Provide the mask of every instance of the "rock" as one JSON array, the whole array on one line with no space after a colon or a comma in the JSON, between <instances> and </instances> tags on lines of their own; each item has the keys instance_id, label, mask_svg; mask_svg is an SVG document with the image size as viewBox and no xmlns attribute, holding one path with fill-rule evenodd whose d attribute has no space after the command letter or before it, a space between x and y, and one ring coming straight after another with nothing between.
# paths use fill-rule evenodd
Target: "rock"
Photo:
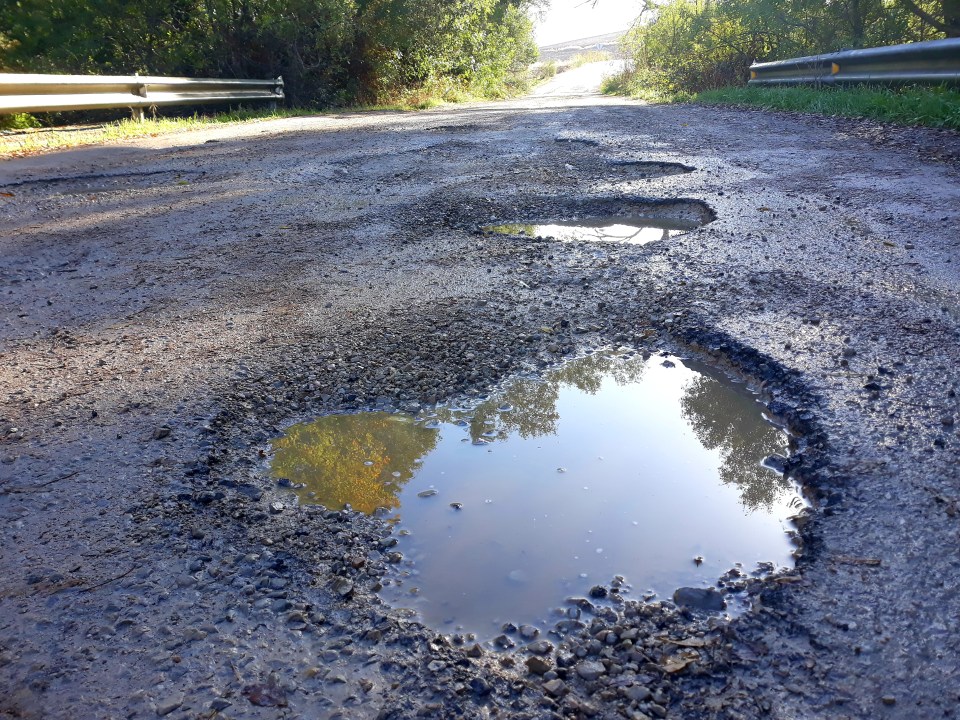
<instances>
[{"instance_id":1,"label":"rock","mask_svg":"<svg viewBox=\"0 0 960 720\"><path fill-rule=\"evenodd\" d=\"M585 680L590 681L596 680L597 678L606 673L606 668L600 661L583 661L576 666L576 674Z\"/></svg>"},{"instance_id":2,"label":"rock","mask_svg":"<svg viewBox=\"0 0 960 720\"><path fill-rule=\"evenodd\" d=\"M519 627L519 633L521 637L527 640L532 640L536 638L539 634L539 629L534 626L528 624L524 624Z\"/></svg>"},{"instance_id":3,"label":"rock","mask_svg":"<svg viewBox=\"0 0 960 720\"><path fill-rule=\"evenodd\" d=\"M692 609L715 612L725 610L726 604L721 593L713 589L704 588L682 587L674 591L673 600L678 606L687 607Z\"/></svg>"},{"instance_id":4,"label":"rock","mask_svg":"<svg viewBox=\"0 0 960 720\"><path fill-rule=\"evenodd\" d=\"M543 688L546 693L554 697L557 697L563 694L566 690L566 686L564 682L558 678L547 681L543 684Z\"/></svg>"},{"instance_id":5,"label":"rock","mask_svg":"<svg viewBox=\"0 0 960 720\"><path fill-rule=\"evenodd\" d=\"M640 702L644 702L652 696L650 689L642 685L632 685L622 689L622 694L627 698L633 701Z\"/></svg>"},{"instance_id":6,"label":"rock","mask_svg":"<svg viewBox=\"0 0 960 720\"><path fill-rule=\"evenodd\" d=\"M446 663L439 660L433 660L427 666L429 671L435 673L439 672L447 667Z\"/></svg>"},{"instance_id":7,"label":"rock","mask_svg":"<svg viewBox=\"0 0 960 720\"><path fill-rule=\"evenodd\" d=\"M480 696L489 695L492 691L492 686L486 681L481 678L473 678L470 682L470 687L473 693Z\"/></svg>"},{"instance_id":8,"label":"rock","mask_svg":"<svg viewBox=\"0 0 960 720\"><path fill-rule=\"evenodd\" d=\"M543 675L552 669L552 665L542 658L534 656L527 659L526 661L526 665L530 673L538 675Z\"/></svg>"},{"instance_id":9,"label":"rock","mask_svg":"<svg viewBox=\"0 0 960 720\"><path fill-rule=\"evenodd\" d=\"M480 645L475 643L474 645L467 649L466 653L468 657L473 658L478 658L482 656L484 651Z\"/></svg>"},{"instance_id":10,"label":"rock","mask_svg":"<svg viewBox=\"0 0 960 720\"><path fill-rule=\"evenodd\" d=\"M157 715L161 717L168 715L180 707L183 703L183 698L179 696L163 699L157 702L156 709Z\"/></svg>"},{"instance_id":11,"label":"rock","mask_svg":"<svg viewBox=\"0 0 960 720\"><path fill-rule=\"evenodd\" d=\"M417 493L417 497L422 498L426 498L436 496L439 492L435 489L428 489Z\"/></svg>"},{"instance_id":12,"label":"rock","mask_svg":"<svg viewBox=\"0 0 960 720\"><path fill-rule=\"evenodd\" d=\"M502 635L497 636L493 641L496 646L502 649L510 649L516 646L516 644L511 638L504 634L500 634Z\"/></svg>"},{"instance_id":13,"label":"rock","mask_svg":"<svg viewBox=\"0 0 960 720\"><path fill-rule=\"evenodd\" d=\"M285 504L281 502L272 502L269 506L269 510L271 514L278 514L282 513L285 509Z\"/></svg>"},{"instance_id":14,"label":"rock","mask_svg":"<svg viewBox=\"0 0 960 720\"><path fill-rule=\"evenodd\" d=\"M172 431L171 427L168 425L164 425L157 427L153 432L151 437L155 440L159 440L164 439L170 436Z\"/></svg>"},{"instance_id":15,"label":"rock","mask_svg":"<svg viewBox=\"0 0 960 720\"><path fill-rule=\"evenodd\" d=\"M538 640L531 643L527 646L527 650L532 653L539 655L547 655L553 651L554 647L548 640Z\"/></svg>"},{"instance_id":16,"label":"rock","mask_svg":"<svg viewBox=\"0 0 960 720\"><path fill-rule=\"evenodd\" d=\"M589 593L590 597L597 599L606 597L608 593L607 589L600 585L595 585L590 589Z\"/></svg>"},{"instance_id":17,"label":"rock","mask_svg":"<svg viewBox=\"0 0 960 720\"><path fill-rule=\"evenodd\" d=\"M895 697L891 695L884 695L881 699L884 705L890 706L895 705L897 701Z\"/></svg>"},{"instance_id":18,"label":"rock","mask_svg":"<svg viewBox=\"0 0 960 720\"><path fill-rule=\"evenodd\" d=\"M338 595L345 598L353 592L354 588L354 583L345 578L338 578L333 587L334 592Z\"/></svg>"}]
</instances>

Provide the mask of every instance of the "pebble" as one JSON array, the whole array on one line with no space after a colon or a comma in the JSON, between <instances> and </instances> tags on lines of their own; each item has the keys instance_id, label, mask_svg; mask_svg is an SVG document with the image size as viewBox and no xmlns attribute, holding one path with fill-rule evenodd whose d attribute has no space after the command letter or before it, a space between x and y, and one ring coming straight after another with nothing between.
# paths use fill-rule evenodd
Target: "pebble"
<instances>
[{"instance_id":1,"label":"pebble","mask_svg":"<svg viewBox=\"0 0 960 720\"><path fill-rule=\"evenodd\" d=\"M726 606L723 596L720 592L712 589L687 587L681 587L674 592L673 600L677 605L687 607L692 609L708 611L722 611Z\"/></svg>"},{"instance_id":2,"label":"pebble","mask_svg":"<svg viewBox=\"0 0 960 720\"><path fill-rule=\"evenodd\" d=\"M530 673L538 675L543 675L552 669L552 665L541 657L534 656L527 659L526 661L526 665Z\"/></svg>"},{"instance_id":3,"label":"pebble","mask_svg":"<svg viewBox=\"0 0 960 720\"><path fill-rule=\"evenodd\" d=\"M345 578L339 578L334 584L333 588L335 593L341 597L345 597L351 594L354 588L354 583Z\"/></svg>"},{"instance_id":4,"label":"pebble","mask_svg":"<svg viewBox=\"0 0 960 720\"><path fill-rule=\"evenodd\" d=\"M417 493L417 496L421 498L426 498L436 496L439 492L435 489L428 489Z\"/></svg>"},{"instance_id":5,"label":"pebble","mask_svg":"<svg viewBox=\"0 0 960 720\"><path fill-rule=\"evenodd\" d=\"M576 671L579 676L585 680L592 681L596 679L607 672L605 667L600 661L583 661L576 666Z\"/></svg>"},{"instance_id":6,"label":"pebble","mask_svg":"<svg viewBox=\"0 0 960 720\"><path fill-rule=\"evenodd\" d=\"M564 682L558 678L547 681L543 685L544 691L548 694L555 697L562 695L566 690L566 686Z\"/></svg>"},{"instance_id":7,"label":"pebble","mask_svg":"<svg viewBox=\"0 0 960 720\"><path fill-rule=\"evenodd\" d=\"M156 707L156 714L161 717L168 715L183 705L183 700L182 696L174 696L158 701Z\"/></svg>"}]
</instances>

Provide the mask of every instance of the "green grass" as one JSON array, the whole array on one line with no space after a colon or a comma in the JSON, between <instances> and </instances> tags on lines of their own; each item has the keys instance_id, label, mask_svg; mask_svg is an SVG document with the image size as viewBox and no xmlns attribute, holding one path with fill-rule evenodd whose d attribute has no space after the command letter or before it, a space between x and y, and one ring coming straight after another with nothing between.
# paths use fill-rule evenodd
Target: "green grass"
<instances>
[{"instance_id":1,"label":"green grass","mask_svg":"<svg viewBox=\"0 0 960 720\"><path fill-rule=\"evenodd\" d=\"M846 88L786 87L748 87L727 88L699 93L691 98L696 102L713 105L734 105L813 113L834 116L867 118L910 126L922 126L960 130L960 91L941 87L909 87L894 89L862 86Z\"/></svg>"}]
</instances>

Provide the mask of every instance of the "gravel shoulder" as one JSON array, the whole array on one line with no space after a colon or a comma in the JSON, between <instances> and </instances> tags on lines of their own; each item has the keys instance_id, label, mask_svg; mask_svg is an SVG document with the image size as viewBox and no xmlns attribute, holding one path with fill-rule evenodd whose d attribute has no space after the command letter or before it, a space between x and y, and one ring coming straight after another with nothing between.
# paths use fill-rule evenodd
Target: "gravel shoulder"
<instances>
[{"instance_id":1,"label":"gravel shoulder","mask_svg":"<svg viewBox=\"0 0 960 720\"><path fill-rule=\"evenodd\" d=\"M378 113L287 119L0 162L0 716L21 718L548 717L806 718L953 717L960 702L960 470L958 338L960 334L960 138L952 133L696 106L652 106L560 88L528 99L407 114ZM390 569L379 519L300 505L268 475L270 440L290 424L324 412L372 406L410 411L447 398L480 394L517 370L548 367L579 351L611 345L699 358L755 385L796 438L788 471L806 486L814 509L799 521L803 547L795 573L729 582L752 608L734 621L628 597L606 608L581 606L561 632L506 654L440 635L378 600L373 590ZM620 212L681 198L690 213L710 209L717 219L690 234L643 246L589 246L483 235L481 224ZM615 162L684 163L693 173L632 177Z\"/></svg>"}]
</instances>

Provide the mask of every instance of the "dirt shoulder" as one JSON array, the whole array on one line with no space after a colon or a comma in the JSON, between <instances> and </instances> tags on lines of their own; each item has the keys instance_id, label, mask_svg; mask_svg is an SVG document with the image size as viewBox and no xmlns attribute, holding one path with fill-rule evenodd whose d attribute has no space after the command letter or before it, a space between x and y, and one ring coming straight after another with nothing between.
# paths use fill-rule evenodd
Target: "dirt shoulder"
<instances>
[{"instance_id":1,"label":"dirt shoulder","mask_svg":"<svg viewBox=\"0 0 960 720\"><path fill-rule=\"evenodd\" d=\"M0 163L0 272L0 534L0 712L12 717L753 717L949 717L960 701L957 559L960 447L957 400L959 175L934 152L942 133L884 129L880 139L864 124L696 107L666 107L560 92L553 96L408 114L382 113L282 120L46 155ZM376 518L300 506L268 476L269 443L285 426L326 411L374 406L405 410L486 389L520 368L545 367L579 351L612 344L698 357L763 386L774 412L798 433L791 472L806 483L816 508L802 528L804 550L795 574L742 586L754 609L732 623L627 598L615 610L588 612L543 646L503 655L433 632L377 600L374 589L390 565L379 543L387 531ZM714 223L666 242L601 248L482 235L483 223L615 212L677 197L700 201L716 212ZM692 173L643 178L612 171L617 160L684 163ZM544 659L547 675L526 672L532 655Z\"/></svg>"}]
</instances>

